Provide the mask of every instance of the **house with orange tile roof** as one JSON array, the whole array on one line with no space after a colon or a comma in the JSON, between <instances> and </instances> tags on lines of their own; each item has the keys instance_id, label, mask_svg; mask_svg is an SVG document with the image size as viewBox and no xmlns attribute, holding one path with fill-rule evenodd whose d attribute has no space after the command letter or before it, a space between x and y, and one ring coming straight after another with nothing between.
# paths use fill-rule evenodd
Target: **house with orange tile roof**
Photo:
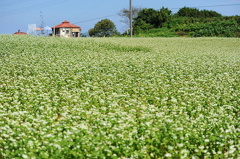
<instances>
[{"instance_id":1,"label":"house with orange tile roof","mask_svg":"<svg viewBox=\"0 0 240 159\"><path fill-rule=\"evenodd\" d=\"M53 27L52 28L52 32L53 36L68 37L80 37L80 35L81 27L78 26L70 23L69 21L63 21L62 23Z\"/></svg>"}]
</instances>

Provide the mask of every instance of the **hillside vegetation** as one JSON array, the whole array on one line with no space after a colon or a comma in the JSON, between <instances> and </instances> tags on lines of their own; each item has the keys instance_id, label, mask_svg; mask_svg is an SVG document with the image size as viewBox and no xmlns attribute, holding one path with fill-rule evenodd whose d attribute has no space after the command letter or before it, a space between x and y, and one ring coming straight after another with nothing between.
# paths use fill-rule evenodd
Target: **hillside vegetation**
<instances>
[{"instance_id":1,"label":"hillside vegetation","mask_svg":"<svg viewBox=\"0 0 240 159\"><path fill-rule=\"evenodd\" d=\"M68 39L24 36L6 36L0 35L0 155L0 159L29 158L63 159L70 158L197 158L239 158L240 145L239 140L240 72L240 39L234 38L117 38L72 38Z\"/></svg>"},{"instance_id":2,"label":"hillside vegetation","mask_svg":"<svg viewBox=\"0 0 240 159\"><path fill-rule=\"evenodd\" d=\"M179 10L176 14L172 14L171 15L172 11L167 9L168 8L163 8L159 10L149 9L144 9L139 12L137 17L134 21L134 32L135 36L156 37L172 37L176 36L199 37L240 37L240 16L224 16L214 11L204 10L200 10L193 8L184 7Z\"/></svg>"}]
</instances>

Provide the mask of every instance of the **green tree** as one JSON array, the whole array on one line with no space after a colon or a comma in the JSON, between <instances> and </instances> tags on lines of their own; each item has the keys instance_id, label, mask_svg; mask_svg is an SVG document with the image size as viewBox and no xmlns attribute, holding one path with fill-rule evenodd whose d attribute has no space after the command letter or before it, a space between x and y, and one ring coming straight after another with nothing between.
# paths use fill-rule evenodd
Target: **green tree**
<instances>
[{"instance_id":1,"label":"green tree","mask_svg":"<svg viewBox=\"0 0 240 159\"><path fill-rule=\"evenodd\" d=\"M141 32L141 31L148 30L154 28L160 28L164 26L164 23L169 22L171 15L171 10L168 9L163 7L160 11L150 8L149 9L145 9L141 10L138 14L138 16L134 21L134 30L137 34Z\"/></svg>"},{"instance_id":2,"label":"green tree","mask_svg":"<svg viewBox=\"0 0 240 159\"><path fill-rule=\"evenodd\" d=\"M160 18L159 16L159 23L160 21L159 26L162 27L163 27L164 24L170 22L171 20L171 15L172 11L167 8L162 7L159 13Z\"/></svg>"},{"instance_id":3,"label":"green tree","mask_svg":"<svg viewBox=\"0 0 240 159\"><path fill-rule=\"evenodd\" d=\"M143 21L147 24L149 24L153 26L153 27L157 27L158 25L158 11L151 8L147 9L145 9L141 10L138 14L138 16L139 17L135 18L135 24L138 24L139 21Z\"/></svg>"},{"instance_id":4,"label":"green tree","mask_svg":"<svg viewBox=\"0 0 240 159\"><path fill-rule=\"evenodd\" d=\"M94 28L93 28L89 30L89 34L90 36L101 37L109 37L113 36L118 35L118 33L115 25L112 21L108 19L103 19L105 20L102 20L95 24Z\"/></svg>"},{"instance_id":5,"label":"green tree","mask_svg":"<svg viewBox=\"0 0 240 159\"><path fill-rule=\"evenodd\" d=\"M139 33L147 31L153 28L153 26L149 23L148 23L141 19L138 19L138 20L134 22L134 34L139 34Z\"/></svg>"},{"instance_id":6,"label":"green tree","mask_svg":"<svg viewBox=\"0 0 240 159\"><path fill-rule=\"evenodd\" d=\"M89 36L93 37L95 35L95 31L93 27L91 30L90 28L89 32L88 30Z\"/></svg>"},{"instance_id":7,"label":"green tree","mask_svg":"<svg viewBox=\"0 0 240 159\"><path fill-rule=\"evenodd\" d=\"M180 9L177 13L178 16L185 17L203 18L217 17L221 17L222 15L214 11L206 10L201 10L194 8L184 7Z\"/></svg>"},{"instance_id":8,"label":"green tree","mask_svg":"<svg viewBox=\"0 0 240 159\"><path fill-rule=\"evenodd\" d=\"M198 17L200 12L199 9L195 8L184 7L180 9L177 13L178 16L185 17L193 17L197 18Z\"/></svg>"},{"instance_id":9,"label":"green tree","mask_svg":"<svg viewBox=\"0 0 240 159\"><path fill-rule=\"evenodd\" d=\"M218 17L222 17L222 15L221 14L214 11L208 10L201 10L200 12L201 18L207 18Z\"/></svg>"}]
</instances>

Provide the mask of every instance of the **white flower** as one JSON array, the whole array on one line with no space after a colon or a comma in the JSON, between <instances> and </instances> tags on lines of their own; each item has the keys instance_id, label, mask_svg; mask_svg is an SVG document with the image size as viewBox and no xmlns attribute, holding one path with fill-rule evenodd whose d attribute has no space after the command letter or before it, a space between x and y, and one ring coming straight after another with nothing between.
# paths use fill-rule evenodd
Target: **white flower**
<instances>
[{"instance_id":1,"label":"white flower","mask_svg":"<svg viewBox=\"0 0 240 159\"><path fill-rule=\"evenodd\" d=\"M199 149L203 150L204 148L204 146L202 144L200 147L199 145Z\"/></svg>"},{"instance_id":2,"label":"white flower","mask_svg":"<svg viewBox=\"0 0 240 159\"><path fill-rule=\"evenodd\" d=\"M179 147L183 147L185 145L182 143L176 145Z\"/></svg>"},{"instance_id":3,"label":"white flower","mask_svg":"<svg viewBox=\"0 0 240 159\"><path fill-rule=\"evenodd\" d=\"M28 159L28 156L24 154L21 156L25 159Z\"/></svg>"},{"instance_id":4,"label":"white flower","mask_svg":"<svg viewBox=\"0 0 240 159\"><path fill-rule=\"evenodd\" d=\"M82 123L82 124L79 125L80 128L84 129L88 129L88 126Z\"/></svg>"},{"instance_id":5,"label":"white flower","mask_svg":"<svg viewBox=\"0 0 240 159\"><path fill-rule=\"evenodd\" d=\"M165 157L169 158L173 156L169 153L167 153L166 152Z\"/></svg>"},{"instance_id":6,"label":"white flower","mask_svg":"<svg viewBox=\"0 0 240 159\"><path fill-rule=\"evenodd\" d=\"M234 153L236 149L234 145L232 145L231 147L230 145L230 150L227 152L230 154Z\"/></svg>"},{"instance_id":7,"label":"white flower","mask_svg":"<svg viewBox=\"0 0 240 159\"><path fill-rule=\"evenodd\" d=\"M170 150L173 150L173 146L168 146L169 151Z\"/></svg>"},{"instance_id":8,"label":"white flower","mask_svg":"<svg viewBox=\"0 0 240 159\"><path fill-rule=\"evenodd\" d=\"M176 131L180 131L184 129L182 127L178 127L177 129L176 127Z\"/></svg>"}]
</instances>

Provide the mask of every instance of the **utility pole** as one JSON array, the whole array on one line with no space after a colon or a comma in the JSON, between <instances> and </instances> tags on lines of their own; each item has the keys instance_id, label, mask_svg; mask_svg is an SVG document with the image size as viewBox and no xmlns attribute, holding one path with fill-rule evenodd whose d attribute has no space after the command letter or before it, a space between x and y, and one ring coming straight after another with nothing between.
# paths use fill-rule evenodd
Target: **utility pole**
<instances>
[{"instance_id":1,"label":"utility pole","mask_svg":"<svg viewBox=\"0 0 240 159\"><path fill-rule=\"evenodd\" d=\"M132 19L132 0L130 0L129 4L130 2L129 8L130 6L129 10L130 14L129 13L130 17L130 37L132 37L133 33Z\"/></svg>"},{"instance_id":2,"label":"utility pole","mask_svg":"<svg viewBox=\"0 0 240 159\"><path fill-rule=\"evenodd\" d=\"M41 22L40 26L41 32L41 36L43 36L45 34L44 29L44 25L43 14L41 10L40 12L40 16Z\"/></svg>"},{"instance_id":3,"label":"utility pole","mask_svg":"<svg viewBox=\"0 0 240 159\"><path fill-rule=\"evenodd\" d=\"M55 38L55 25L54 23L53 35Z\"/></svg>"}]
</instances>

